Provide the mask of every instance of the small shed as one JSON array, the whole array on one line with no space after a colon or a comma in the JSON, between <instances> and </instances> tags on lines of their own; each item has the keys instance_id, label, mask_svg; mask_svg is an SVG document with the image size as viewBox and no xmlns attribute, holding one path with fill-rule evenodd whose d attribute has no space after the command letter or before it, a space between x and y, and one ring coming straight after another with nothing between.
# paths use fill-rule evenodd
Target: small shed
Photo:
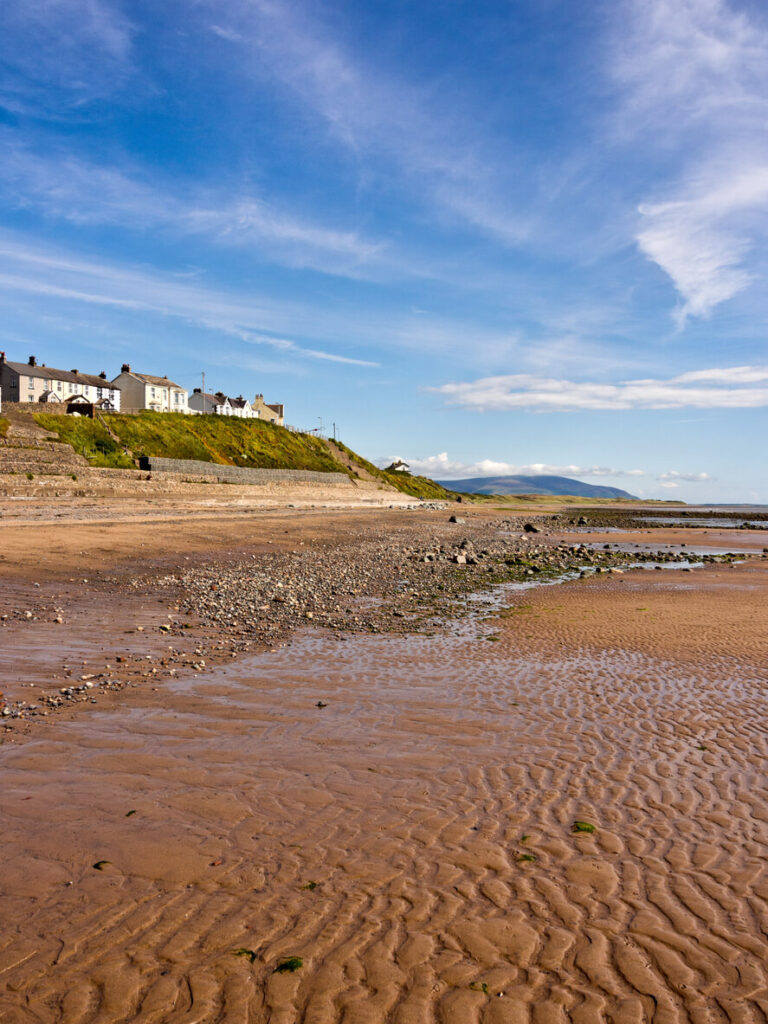
<instances>
[{"instance_id":1,"label":"small shed","mask_svg":"<svg viewBox=\"0 0 768 1024\"><path fill-rule=\"evenodd\" d=\"M92 419L94 415L94 404L82 395L73 395L67 402L67 415L85 416Z\"/></svg>"}]
</instances>

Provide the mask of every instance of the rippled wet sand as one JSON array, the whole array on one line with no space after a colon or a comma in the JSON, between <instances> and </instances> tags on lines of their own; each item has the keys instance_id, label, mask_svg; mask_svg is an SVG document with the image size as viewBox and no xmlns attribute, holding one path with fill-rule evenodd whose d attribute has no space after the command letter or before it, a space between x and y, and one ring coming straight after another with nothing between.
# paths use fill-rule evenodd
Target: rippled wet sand
<instances>
[{"instance_id":1,"label":"rippled wet sand","mask_svg":"<svg viewBox=\"0 0 768 1024\"><path fill-rule=\"evenodd\" d=\"M122 708L42 728L38 738L3 748L4 925L0 942L0 1019L4 1022L370 1022L536 1022L758 1022L768 1017L766 742L766 569L742 568L634 575L512 595L515 612L447 637L334 639L308 633L282 651L246 659L156 693L133 693ZM273 973L281 957L304 959L296 973ZM576 819L596 826L594 833L573 833Z\"/></svg>"}]
</instances>

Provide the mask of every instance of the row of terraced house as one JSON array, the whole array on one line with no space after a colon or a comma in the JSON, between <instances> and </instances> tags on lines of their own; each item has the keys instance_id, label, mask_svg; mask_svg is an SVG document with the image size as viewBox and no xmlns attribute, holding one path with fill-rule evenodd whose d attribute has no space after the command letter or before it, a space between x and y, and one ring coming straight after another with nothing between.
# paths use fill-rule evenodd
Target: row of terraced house
<instances>
[{"instance_id":1,"label":"row of terraced house","mask_svg":"<svg viewBox=\"0 0 768 1024\"><path fill-rule=\"evenodd\" d=\"M283 404L267 404L262 394L256 394L252 402L240 395L234 399L220 392L209 394L196 387L191 394L167 377L139 373L132 370L130 364L123 364L119 375L110 381L104 371L97 375L83 373L76 369L66 371L38 364L35 356L30 356L26 364L8 361L4 352L0 352L0 399L14 403L65 404L68 412L83 415L93 415L94 410L136 413L144 410L190 414L211 414L261 419L281 425L285 424Z\"/></svg>"}]
</instances>

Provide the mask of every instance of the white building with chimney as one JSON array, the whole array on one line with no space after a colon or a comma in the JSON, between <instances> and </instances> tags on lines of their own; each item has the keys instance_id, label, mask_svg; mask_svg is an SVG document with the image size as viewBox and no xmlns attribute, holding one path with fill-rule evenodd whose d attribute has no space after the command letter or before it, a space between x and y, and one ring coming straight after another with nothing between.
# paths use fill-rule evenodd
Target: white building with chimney
<instances>
[{"instance_id":1,"label":"white building with chimney","mask_svg":"<svg viewBox=\"0 0 768 1024\"><path fill-rule=\"evenodd\" d=\"M126 412L138 412L144 410L160 412L175 412L184 414L189 413L188 392L165 376L161 377L147 374L141 374L132 370L130 364L124 363L119 376L114 379L113 384L119 387L122 394L122 409Z\"/></svg>"}]
</instances>

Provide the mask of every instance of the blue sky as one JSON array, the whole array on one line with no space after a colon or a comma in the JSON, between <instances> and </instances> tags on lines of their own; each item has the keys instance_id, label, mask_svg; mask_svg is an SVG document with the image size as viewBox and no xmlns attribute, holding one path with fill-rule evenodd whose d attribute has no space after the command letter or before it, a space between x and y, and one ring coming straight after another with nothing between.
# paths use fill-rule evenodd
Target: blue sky
<instances>
[{"instance_id":1,"label":"blue sky","mask_svg":"<svg viewBox=\"0 0 768 1024\"><path fill-rule=\"evenodd\" d=\"M324 4L284 0L6 0L0 8L0 344L9 357L117 375L122 361L193 388L204 369L210 387L286 403L288 421L300 426L336 425L342 439L374 460L405 457L415 468L443 478L509 472L560 472L654 497L768 502L765 444L768 401L768 12L762 3L715 0L423 0L328 0Z\"/></svg>"}]
</instances>

